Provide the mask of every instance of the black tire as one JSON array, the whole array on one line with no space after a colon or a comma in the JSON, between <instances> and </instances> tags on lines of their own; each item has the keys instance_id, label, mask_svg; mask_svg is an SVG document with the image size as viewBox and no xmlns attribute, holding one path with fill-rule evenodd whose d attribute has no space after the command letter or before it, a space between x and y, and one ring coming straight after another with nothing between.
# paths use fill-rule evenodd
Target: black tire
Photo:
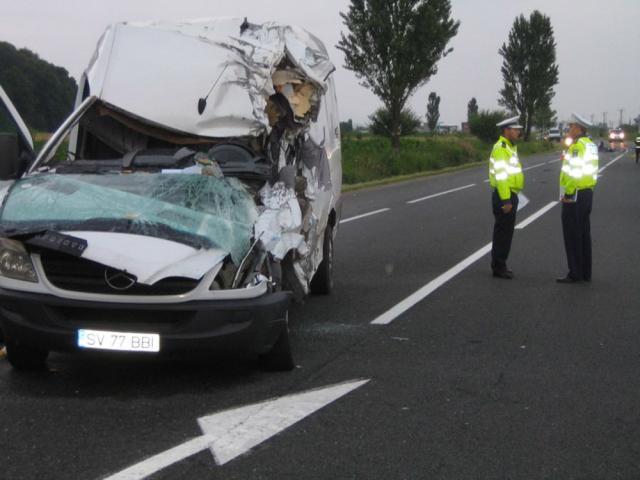
<instances>
[{"instance_id":1,"label":"black tire","mask_svg":"<svg viewBox=\"0 0 640 480\"><path fill-rule=\"evenodd\" d=\"M49 352L44 350L37 349L22 345L18 345L8 339L6 342L6 347L7 359L15 370L31 371L46 370L46 361Z\"/></svg>"},{"instance_id":2,"label":"black tire","mask_svg":"<svg viewBox=\"0 0 640 480\"><path fill-rule=\"evenodd\" d=\"M270 351L264 354L260 355L259 360L262 368L269 371L290 371L296 366L293 357L290 342L288 320L288 311L285 315L285 327Z\"/></svg>"},{"instance_id":3,"label":"black tire","mask_svg":"<svg viewBox=\"0 0 640 480\"><path fill-rule=\"evenodd\" d=\"M333 228L329 225L326 226L323 242L323 259L318 268L310 284L310 289L313 294L319 294L326 295L330 294L333 288Z\"/></svg>"}]
</instances>

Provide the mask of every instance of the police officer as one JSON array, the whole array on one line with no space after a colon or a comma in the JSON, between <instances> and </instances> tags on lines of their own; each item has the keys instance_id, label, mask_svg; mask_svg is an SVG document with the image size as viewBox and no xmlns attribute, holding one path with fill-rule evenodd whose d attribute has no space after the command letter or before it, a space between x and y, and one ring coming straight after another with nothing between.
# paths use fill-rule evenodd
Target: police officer
<instances>
[{"instance_id":1,"label":"police officer","mask_svg":"<svg viewBox=\"0 0 640 480\"><path fill-rule=\"evenodd\" d=\"M501 130L501 135L493 147L490 158L489 173L489 178L492 189L492 207L495 220L493 234L491 267L495 278L513 279L513 272L508 268L506 263L511 247L518 204L518 192L524 188L524 177L522 169L514 143L520 136L523 127L518 124L518 115L496 124Z\"/></svg>"},{"instance_id":2,"label":"police officer","mask_svg":"<svg viewBox=\"0 0 640 480\"><path fill-rule=\"evenodd\" d=\"M566 276L556 280L560 283L574 283L584 281L591 281L592 270L591 266L592 260L590 226L590 214L592 209L593 191L597 182L598 168L598 149L594 142L587 136L587 129L592 125L581 116L574 113L569 126L569 134L573 141L564 157L560 177L560 184L562 208L561 214L565 249L569 271Z\"/></svg>"},{"instance_id":3,"label":"police officer","mask_svg":"<svg viewBox=\"0 0 640 480\"><path fill-rule=\"evenodd\" d=\"M635 161L637 165L640 157L640 134L636 137L635 142Z\"/></svg>"}]
</instances>

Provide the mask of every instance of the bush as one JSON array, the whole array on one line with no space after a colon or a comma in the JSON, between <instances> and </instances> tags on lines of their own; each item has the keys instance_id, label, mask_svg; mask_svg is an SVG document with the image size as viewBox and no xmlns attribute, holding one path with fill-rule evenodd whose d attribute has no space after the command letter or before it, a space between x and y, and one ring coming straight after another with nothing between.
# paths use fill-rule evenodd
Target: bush
<instances>
[{"instance_id":1,"label":"bush","mask_svg":"<svg viewBox=\"0 0 640 480\"><path fill-rule=\"evenodd\" d=\"M473 116L470 120L469 125L471 133L483 141L489 143L495 142L500 133L496 124L505 119L507 115L504 111L498 110L491 111L487 110L481 110L478 114Z\"/></svg>"},{"instance_id":2,"label":"bush","mask_svg":"<svg viewBox=\"0 0 640 480\"><path fill-rule=\"evenodd\" d=\"M369 128L372 133L383 136L391 136L390 114L386 108L381 107L368 117L371 123ZM421 123L421 122L419 117L409 109L406 109L401 112L400 119L400 135L403 136L414 134Z\"/></svg>"}]
</instances>

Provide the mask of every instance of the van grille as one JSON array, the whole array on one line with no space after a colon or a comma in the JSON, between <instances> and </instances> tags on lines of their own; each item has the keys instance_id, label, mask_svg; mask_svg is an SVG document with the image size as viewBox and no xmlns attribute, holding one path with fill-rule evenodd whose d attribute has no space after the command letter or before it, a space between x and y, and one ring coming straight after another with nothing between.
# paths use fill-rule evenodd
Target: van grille
<instances>
[{"instance_id":1,"label":"van grille","mask_svg":"<svg viewBox=\"0 0 640 480\"><path fill-rule=\"evenodd\" d=\"M47 279L58 288L65 290L89 293L119 295L148 295L155 296L184 294L196 288L200 281L181 277L172 277L161 280L153 285L135 283L128 289L120 290L112 288L105 280L105 270L109 268L99 263L50 250L43 250L40 254L42 263Z\"/></svg>"}]
</instances>

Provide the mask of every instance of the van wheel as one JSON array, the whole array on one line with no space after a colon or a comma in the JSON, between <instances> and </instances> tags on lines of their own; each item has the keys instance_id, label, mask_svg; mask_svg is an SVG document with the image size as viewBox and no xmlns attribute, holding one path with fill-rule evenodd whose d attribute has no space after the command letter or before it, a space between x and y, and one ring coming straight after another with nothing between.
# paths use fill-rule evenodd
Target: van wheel
<instances>
[{"instance_id":1,"label":"van wheel","mask_svg":"<svg viewBox=\"0 0 640 480\"><path fill-rule=\"evenodd\" d=\"M17 370L31 371L44 370L46 367L46 361L49 352L44 350L37 349L22 345L18 345L8 339L6 340L6 349L7 359L12 366Z\"/></svg>"},{"instance_id":2,"label":"van wheel","mask_svg":"<svg viewBox=\"0 0 640 480\"><path fill-rule=\"evenodd\" d=\"M285 327L270 351L259 356L259 361L262 368L269 371L289 371L293 369L295 365L291 349L289 332L288 311L285 315Z\"/></svg>"},{"instance_id":3,"label":"van wheel","mask_svg":"<svg viewBox=\"0 0 640 480\"><path fill-rule=\"evenodd\" d=\"M310 284L311 293L329 295L333 288L333 228L329 225L327 225L324 236L323 245L323 259L318 268Z\"/></svg>"}]
</instances>

